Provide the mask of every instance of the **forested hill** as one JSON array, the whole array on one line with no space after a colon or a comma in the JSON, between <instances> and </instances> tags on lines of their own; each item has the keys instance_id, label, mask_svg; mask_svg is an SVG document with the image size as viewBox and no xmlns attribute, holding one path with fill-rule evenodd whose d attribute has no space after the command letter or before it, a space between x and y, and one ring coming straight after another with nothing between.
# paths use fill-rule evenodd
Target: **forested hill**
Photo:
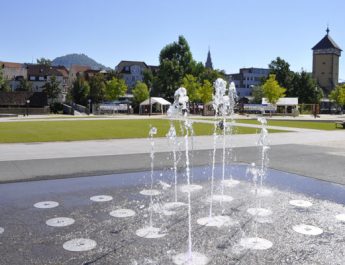
<instances>
[{"instance_id":1,"label":"forested hill","mask_svg":"<svg viewBox=\"0 0 345 265\"><path fill-rule=\"evenodd\" d=\"M70 54L56 58L52 61L52 65L55 66L62 65L66 67L66 68L70 68L73 64L88 66L89 66L93 69L97 70L102 69L107 69L109 68L101 64L84 54Z\"/></svg>"}]
</instances>

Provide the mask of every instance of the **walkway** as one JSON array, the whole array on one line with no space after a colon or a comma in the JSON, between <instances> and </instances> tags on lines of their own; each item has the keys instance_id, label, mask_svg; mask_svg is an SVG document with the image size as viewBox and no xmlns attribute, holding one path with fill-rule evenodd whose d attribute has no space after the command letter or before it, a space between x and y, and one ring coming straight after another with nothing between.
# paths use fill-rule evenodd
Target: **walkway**
<instances>
[{"instance_id":1,"label":"walkway","mask_svg":"<svg viewBox=\"0 0 345 265\"><path fill-rule=\"evenodd\" d=\"M150 147L149 140L145 138L137 139L120 139L108 140L86 141L60 142L34 143L1 144L0 161L26 160L41 159L64 158L80 157L101 156L116 155L135 154L150 153ZM331 131L315 131L311 130L307 131L285 133L274 133L269 135L270 145L297 144L313 144L318 145L327 142L339 142L340 147L345 145L345 134L343 130ZM240 135L233 135L231 141L233 147L246 147L255 146L258 139L257 134L244 134ZM208 150L213 148L213 136L198 136L194 138L194 146L195 150ZM157 138L155 141L155 148L156 152L167 152L171 151L171 146L169 146L167 138ZM221 148L221 143L218 143L218 148ZM178 141L184 141L180 137Z\"/></svg>"}]
</instances>

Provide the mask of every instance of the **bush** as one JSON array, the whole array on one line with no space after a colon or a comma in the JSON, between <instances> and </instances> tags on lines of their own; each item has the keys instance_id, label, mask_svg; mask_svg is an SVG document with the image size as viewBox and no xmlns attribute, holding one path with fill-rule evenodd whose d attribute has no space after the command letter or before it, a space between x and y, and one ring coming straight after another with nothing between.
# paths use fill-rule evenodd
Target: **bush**
<instances>
[{"instance_id":1,"label":"bush","mask_svg":"<svg viewBox=\"0 0 345 265\"><path fill-rule=\"evenodd\" d=\"M50 105L50 112L56 114L61 113L59 114L63 113L63 105L60 103L56 102L51 104Z\"/></svg>"}]
</instances>

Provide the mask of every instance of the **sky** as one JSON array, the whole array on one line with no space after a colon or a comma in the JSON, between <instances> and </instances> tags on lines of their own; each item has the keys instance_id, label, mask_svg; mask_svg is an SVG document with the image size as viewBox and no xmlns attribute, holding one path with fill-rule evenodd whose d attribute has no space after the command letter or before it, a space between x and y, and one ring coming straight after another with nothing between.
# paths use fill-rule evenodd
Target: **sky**
<instances>
[{"instance_id":1,"label":"sky","mask_svg":"<svg viewBox=\"0 0 345 265\"><path fill-rule=\"evenodd\" d=\"M257 67L266 68L270 62L279 56L288 62L292 71L312 71L312 47L325 36L328 24L330 29L330 35L341 48L345 49L345 0L291 0L287 1L265 0L118 0L0 0L0 4L2 27L0 41L0 60L14 62L36 62L37 58L43 57L51 59L70 53L83 53L112 69L122 60L130 60L143 61L150 65L158 65L159 53L164 46L177 40L179 35L183 35L189 43L193 57L197 61L205 62L209 47L210 49L214 68L223 69L227 73L235 73L244 67ZM345 53L340 59L340 81L345 81Z\"/></svg>"}]
</instances>

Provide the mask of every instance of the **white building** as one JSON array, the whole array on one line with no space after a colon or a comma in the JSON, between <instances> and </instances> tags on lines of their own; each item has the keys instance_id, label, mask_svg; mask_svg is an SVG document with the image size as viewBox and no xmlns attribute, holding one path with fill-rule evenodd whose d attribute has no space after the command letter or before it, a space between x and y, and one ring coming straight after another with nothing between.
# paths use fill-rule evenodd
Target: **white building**
<instances>
[{"instance_id":1,"label":"white building","mask_svg":"<svg viewBox=\"0 0 345 265\"><path fill-rule=\"evenodd\" d=\"M130 94L132 89L136 84L137 81L143 81L143 77L144 70L149 69L153 71L155 71L157 67L155 66L150 66L145 63L146 62L138 61L122 61L115 67L115 71L122 76L122 77L125 81L128 87L128 89L127 93Z\"/></svg>"},{"instance_id":2,"label":"white building","mask_svg":"<svg viewBox=\"0 0 345 265\"><path fill-rule=\"evenodd\" d=\"M51 80L52 76L55 76L57 81L59 82L59 86L61 90L61 93L58 100L61 102L65 101L68 90L68 78L69 78L67 69L61 66L56 67L52 66L43 65L35 64L27 64L27 78L32 84L32 92L42 92L45 88L45 84Z\"/></svg>"},{"instance_id":3,"label":"white building","mask_svg":"<svg viewBox=\"0 0 345 265\"><path fill-rule=\"evenodd\" d=\"M248 97L252 96L252 88L261 84L262 79L266 78L269 75L270 71L269 69L261 68L256 68L252 67L250 68L241 68L239 73L231 74L230 75L230 81L234 82L238 93L239 97Z\"/></svg>"},{"instance_id":4,"label":"white building","mask_svg":"<svg viewBox=\"0 0 345 265\"><path fill-rule=\"evenodd\" d=\"M25 64L9 62L0 62L0 68L2 69L4 78L8 80L11 90L13 91L17 90L18 87L21 79L26 79L27 77L27 67Z\"/></svg>"}]
</instances>

